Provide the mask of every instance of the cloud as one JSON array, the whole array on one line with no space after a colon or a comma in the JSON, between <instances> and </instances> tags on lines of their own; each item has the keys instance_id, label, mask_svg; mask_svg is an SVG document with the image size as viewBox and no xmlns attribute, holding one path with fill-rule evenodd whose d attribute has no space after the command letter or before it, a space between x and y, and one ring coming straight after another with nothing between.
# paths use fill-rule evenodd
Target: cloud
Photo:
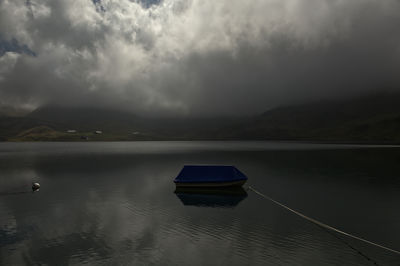
<instances>
[{"instance_id":1,"label":"cloud","mask_svg":"<svg viewBox=\"0 0 400 266\"><path fill-rule=\"evenodd\" d=\"M397 70L400 66L400 1L358 0L351 1L337 0L297 0L207 1L190 0L136 1L122 0L52 1L48 0L23 2L0 0L0 34L4 40L15 40L36 53L36 58L21 53L12 60L7 52L0 58L1 66L0 95L2 102L38 106L43 104L92 105L126 109L143 115L220 115L257 113L278 105L324 98L351 96L376 90L400 88L400 80Z\"/></svg>"},{"instance_id":2,"label":"cloud","mask_svg":"<svg viewBox=\"0 0 400 266\"><path fill-rule=\"evenodd\" d=\"M4 75L7 75L14 67L14 66L18 59L19 55L18 53L8 52L7 52L1 57L0 58L0 80L1 82L4 78Z\"/></svg>"}]
</instances>

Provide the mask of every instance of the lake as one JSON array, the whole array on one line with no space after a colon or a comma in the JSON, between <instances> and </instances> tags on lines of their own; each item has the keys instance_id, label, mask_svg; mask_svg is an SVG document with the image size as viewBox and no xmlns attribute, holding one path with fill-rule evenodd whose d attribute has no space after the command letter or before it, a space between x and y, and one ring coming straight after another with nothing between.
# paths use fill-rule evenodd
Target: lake
<instances>
[{"instance_id":1,"label":"lake","mask_svg":"<svg viewBox=\"0 0 400 266\"><path fill-rule=\"evenodd\" d=\"M353 239L327 231L303 219L246 189L239 192L203 193L175 191L173 180L184 164L219 164L234 165L250 178L243 188L250 185L259 191L309 216L342 230L400 251L400 146L339 145L280 142L128 142L0 143L0 265L211 265L400 265L400 256ZM33 194L30 188L32 181L40 181L41 189Z\"/></svg>"}]
</instances>

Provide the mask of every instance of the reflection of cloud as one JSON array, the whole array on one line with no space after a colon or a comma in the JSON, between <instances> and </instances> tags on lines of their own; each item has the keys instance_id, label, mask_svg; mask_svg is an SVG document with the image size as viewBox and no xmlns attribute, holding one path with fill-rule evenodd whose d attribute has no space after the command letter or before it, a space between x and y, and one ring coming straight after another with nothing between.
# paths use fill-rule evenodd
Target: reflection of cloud
<instances>
[{"instance_id":1,"label":"reflection of cloud","mask_svg":"<svg viewBox=\"0 0 400 266\"><path fill-rule=\"evenodd\" d=\"M16 221L14 217L10 214L9 210L7 210L6 206L0 202L0 211L2 219L0 221L0 236L1 246L8 244L13 241L15 240L15 236L17 232L16 227Z\"/></svg>"},{"instance_id":2,"label":"reflection of cloud","mask_svg":"<svg viewBox=\"0 0 400 266\"><path fill-rule=\"evenodd\" d=\"M235 208L190 208L182 205L173 192L174 188L173 180L183 163L189 161L208 161L212 155L215 160L239 162L255 183L264 188L288 196L284 199L293 204L306 202L311 211L321 208L325 209L329 202L319 207L314 204L316 198L307 199L301 189L311 185L304 181L325 176L326 169L331 170L332 180L336 180L341 174L333 171L332 161L339 162L339 168L352 173L363 168L347 164L359 150L318 151L287 151L279 152L275 149L257 153L226 151L228 152L203 151L193 154L184 149L174 154L135 154L136 148L129 154L119 155L115 152L93 153L86 146L84 154L68 152L66 156L54 154L24 154L0 157L0 165L9 165L1 175L0 180L18 177L18 172L13 177L11 169L19 168L19 173L37 173L41 176L42 189L38 193L2 198L0 202L0 234L11 242L1 246L0 264L27 264L42 263L62 265L69 264L157 264L184 265L225 264L234 265L321 264L334 262L338 264L349 261L362 266L365 262L340 242L320 229L251 194ZM382 161L376 169L399 165L394 160L388 165L388 159L396 156L381 156ZM304 179L305 169L313 169L312 176ZM364 164L375 156L365 155ZM289 194L276 189L283 186ZM315 164L321 165L321 169L316 169ZM336 191L334 185L330 184L330 188ZM327 213L319 210L320 216ZM74 144L68 143L65 148Z\"/></svg>"},{"instance_id":3,"label":"reflection of cloud","mask_svg":"<svg viewBox=\"0 0 400 266\"><path fill-rule=\"evenodd\" d=\"M2 168L2 174L8 178L0 178L0 194L28 192L32 192L32 182L41 181L34 169L16 169L12 167L14 166L8 165L4 165Z\"/></svg>"}]
</instances>

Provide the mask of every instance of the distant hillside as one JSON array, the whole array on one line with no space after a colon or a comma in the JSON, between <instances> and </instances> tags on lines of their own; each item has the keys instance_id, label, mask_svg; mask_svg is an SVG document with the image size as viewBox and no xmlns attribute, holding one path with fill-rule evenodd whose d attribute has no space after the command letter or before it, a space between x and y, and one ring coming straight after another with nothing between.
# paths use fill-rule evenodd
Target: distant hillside
<instances>
[{"instance_id":1,"label":"distant hillside","mask_svg":"<svg viewBox=\"0 0 400 266\"><path fill-rule=\"evenodd\" d=\"M143 118L127 112L95 108L71 108L51 106L42 107L23 117L12 117L0 116L0 140L26 141L45 140L73 141L90 140L104 141L113 140L225 140L243 139L322 141L347 142L400 142L400 94L378 94L344 101L324 101L306 104L279 107L251 117L233 118L199 118L195 119L171 118ZM67 130L76 130L68 133ZM99 134L94 132L103 131Z\"/></svg>"},{"instance_id":2,"label":"distant hillside","mask_svg":"<svg viewBox=\"0 0 400 266\"><path fill-rule=\"evenodd\" d=\"M48 125L48 123L42 122L35 119L28 118L24 117L0 117L0 141L5 141L7 140L11 137L15 137L16 136L21 132L37 126L46 125Z\"/></svg>"},{"instance_id":3,"label":"distant hillside","mask_svg":"<svg viewBox=\"0 0 400 266\"><path fill-rule=\"evenodd\" d=\"M51 141L65 139L63 140L68 140L68 136L64 133L58 132L49 127L45 126L37 126L21 132L15 137L15 140L22 141ZM10 140L14 140L12 137Z\"/></svg>"},{"instance_id":4,"label":"distant hillside","mask_svg":"<svg viewBox=\"0 0 400 266\"><path fill-rule=\"evenodd\" d=\"M239 139L245 139L249 138L256 139L295 140L349 141L400 141L400 94L378 94L362 98L343 101L324 101L316 103L282 107L276 108L254 117L242 124L221 130L221 135ZM226 134L231 131L231 136Z\"/></svg>"},{"instance_id":5,"label":"distant hillside","mask_svg":"<svg viewBox=\"0 0 400 266\"><path fill-rule=\"evenodd\" d=\"M98 130L121 137L131 139L175 139L179 140L184 139L208 139L213 137L213 133L222 126L230 125L239 119L229 118L192 118L188 119L182 118L149 118L139 117L131 113L127 112L109 109L89 108L69 108L53 106L45 106L34 111L26 117L37 121L41 121L45 124L50 124L55 129L61 131L66 131L70 129L76 130L79 132L92 132Z\"/></svg>"}]
</instances>

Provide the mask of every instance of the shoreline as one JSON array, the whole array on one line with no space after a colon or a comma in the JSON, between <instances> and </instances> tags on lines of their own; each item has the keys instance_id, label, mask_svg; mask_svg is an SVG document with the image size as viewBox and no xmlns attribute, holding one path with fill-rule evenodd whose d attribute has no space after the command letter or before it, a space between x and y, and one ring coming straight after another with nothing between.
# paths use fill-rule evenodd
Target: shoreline
<instances>
[{"instance_id":1,"label":"shoreline","mask_svg":"<svg viewBox=\"0 0 400 266\"><path fill-rule=\"evenodd\" d=\"M0 140L0 143L39 143L44 142L48 143L57 142L85 143L106 142L193 142L256 142L264 142L285 143L308 144L321 144L344 145L371 145L394 146L400 146L400 141L352 141L330 140L285 140L263 139L187 139L165 138L156 138L152 139L148 139L140 139L136 140L130 139L115 139L75 140L60 140L56 139L52 140Z\"/></svg>"}]
</instances>

